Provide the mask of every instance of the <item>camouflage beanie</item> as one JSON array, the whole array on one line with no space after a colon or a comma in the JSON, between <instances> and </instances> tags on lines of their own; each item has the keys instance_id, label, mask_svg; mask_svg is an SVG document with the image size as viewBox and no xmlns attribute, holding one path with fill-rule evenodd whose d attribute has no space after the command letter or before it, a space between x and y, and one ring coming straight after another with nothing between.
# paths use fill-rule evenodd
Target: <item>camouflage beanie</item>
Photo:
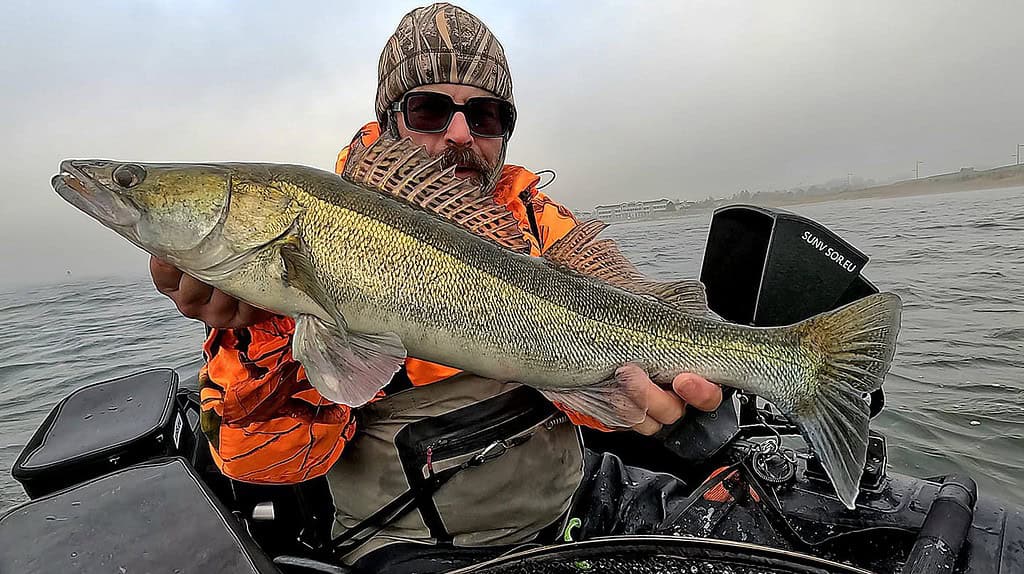
<instances>
[{"instance_id":1,"label":"camouflage beanie","mask_svg":"<svg viewBox=\"0 0 1024 574\"><path fill-rule=\"evenodd\" d=\"M382 125L388 124L388 107L413 88L429 84L444 83L471 85L488 91L500 98L513 103L511 78L502 46L482 21L462 8L446 3L437 3L432 5L415 9L404 16L382 52L379 63L379 80L376 99L376 114Z\"/></svg>"}]
</instances>

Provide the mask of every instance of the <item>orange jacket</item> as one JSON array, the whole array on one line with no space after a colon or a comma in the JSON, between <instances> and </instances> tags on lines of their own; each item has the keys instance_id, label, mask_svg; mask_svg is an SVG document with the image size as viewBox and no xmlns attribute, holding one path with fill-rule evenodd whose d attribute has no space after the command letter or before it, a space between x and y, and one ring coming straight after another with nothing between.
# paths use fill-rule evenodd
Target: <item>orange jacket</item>
<instances>
[{"instance_id":1,"label":"orange jacket","mask_svg":"<svg viewBox=\"0 0 1024 574\"><path fill-rule=\"evenodd\" d=\"M301 366L291 355L291 339L296 324L290 317L275 317L249 328L233 330L213 329L203 347L208 361L200 374L203 430L210 439L214 461L225 475L243 481L261 483L296 483L323 475L336 462L356 430L351 408L326 401L309 383ZM536 189L539 177L520 166L505 165L495 191L495 199L510 210L531 242L534 255L538 255L576 225L576 220L567 209L555 203ZM413 385L425 385L450 377L460 371L449 367L408 357L405 369ZM379 137L380 131L377 123L369 123L357 135L367 147ZM531 197L539 237L534 237L521 196L524 191ZM339 153L335 169L340 174L349 155L347 147ZM575 423L596 426L593 421L564 409Z\"/></svg>"}]
</instances>

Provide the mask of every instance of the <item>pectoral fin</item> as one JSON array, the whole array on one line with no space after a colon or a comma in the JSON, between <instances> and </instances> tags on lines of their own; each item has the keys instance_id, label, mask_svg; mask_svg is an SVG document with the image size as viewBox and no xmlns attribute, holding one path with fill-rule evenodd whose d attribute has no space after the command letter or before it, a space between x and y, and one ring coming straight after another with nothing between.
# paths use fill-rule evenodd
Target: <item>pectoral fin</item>
<instances>
[{"instance_id":1,"label":"pectoral fin","mask_svg":"<svg viewBox=\"0 0 1024 574\"><path fill-rule=\"evenodd\" d=\"M301 362L313 387L328 400L348 406L359 406L368 402L386 385L401 367L406 357L406 351L400 339L393 332L375 335L348 333L343 325L333 326L312 315L302 315L298 319L292 345L294 357Z\"/></svg>"}]
</instances>

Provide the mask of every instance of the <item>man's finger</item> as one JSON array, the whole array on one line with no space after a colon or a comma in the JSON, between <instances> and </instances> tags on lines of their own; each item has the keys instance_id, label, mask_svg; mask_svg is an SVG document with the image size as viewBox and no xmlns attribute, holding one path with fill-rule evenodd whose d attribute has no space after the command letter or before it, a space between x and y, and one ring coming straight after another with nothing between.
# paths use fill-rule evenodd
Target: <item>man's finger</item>
<instances>
[{"instance_id":1,"label":"man's finger","mask_svg":"<svg viewBox=\"0 0 1024 574\"><path fill-rule=\"evenodd\" d=\"M179 288L179 284L184 273L172 265L161 260L155 257L151 257L149 266L152 280L158 291L167 295L176 292Z\"/></svg>"},{"instance_id":2,"label":"man's finger","mask_svg":"<svg viewBox=\"0 0 1024 574\"><path fill-rule=\"evenodd\" d=\"M232 328L239 328L251 326L269 319L273 314L261 308L255 307L243 302L239 302L237 311L234 318Z\"/></svg>"},{"instance_id":3,"label":"man's finger","mask_svg":"<svg viewBox=\"0 0 1024 574\"><path fill-rule=\"evenodd\" d=\"M676 422L683 416L685 409L685 404L681 398L671 391L663 389L652 382L650 389L647 395L648 401L648 419L653 419L662 424L671 424Z\"/></svg>"},{"instance_id":4,"label":"man's finger","mask_svg":"<svg viewBox=\"0 0 1024 574\"><path fill-rule=\"evenodd\" d=\"M213 289L210 296L209 301L205 304L200 318L211 327L224 329L229 328L237 328L241 326L237 324L238 320L239 306L239 301L227 294L217 289Z\"/></svg>"},{"instance_id":5,"label":"man's finger","mask_svg":"<svg viewBox=\"0 0 1024 574\"><path fill-rule=\"evenodd\" d=\"M645 420L632 427L633 430L646 436L651 436L660 431L663 425L649 416Z\"/></svg>"},{"instance_id":6,"label":"man's finger","mask_svg":"<svg viewBox=\"0 0 1024 574\"><path fill-rule=\"evenodd\" d=\"M719 386L693 373L682 373L673 379L673 390L682 400L700 410L707 412L717 409L722 401L722 391Z\"/></svg>"},{"instance_id":7,"label":"man's finger","mask_svg":"<svg viewBox=\"0 0 1024 574\"><path fill-rule=\"evenodd\" d=\"M635 431L648 436L653 435L659 431L664 424L670 424L675 422L682 416L685 406L681 398L655 384L644 370L635 364L625 364L616 371L616 377L623 385L639 395L640 400L647 410L645 419L632 427Z\"/></svg>"},{"instance_id":8,"label":"man's finger","mask_svg":"<svg viewBox=\"0 0 1024 574\"><path fill-rule=\"evenodd\" d=\"M214 292L214 288L188 275L183 275L179 285L179 291L177 300L179 304L204 305L209 302Z\"/></svg>"}]
</instances>

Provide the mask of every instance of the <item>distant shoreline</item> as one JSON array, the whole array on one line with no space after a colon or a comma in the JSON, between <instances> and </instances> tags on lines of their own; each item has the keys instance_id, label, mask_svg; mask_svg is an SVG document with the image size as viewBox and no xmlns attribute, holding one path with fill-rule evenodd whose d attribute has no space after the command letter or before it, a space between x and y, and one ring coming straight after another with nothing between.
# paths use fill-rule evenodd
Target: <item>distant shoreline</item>
<instances>
[{"instance_id":1,"label":"distant shoreline","mask_svg":"<svg viewBox=\"0 0 1024 574\"><path fill-rule=\"evenodd\" d=\"M977 171L971 168L965 168L957 172L925 177L872 187L815 193L763 192L748 196L733 196L716 200L708 200L700 204L669 211L656 212L639 217L621 218L607 218L606 222L612 224L663 220L711 211L723 206L735 204L746 204L764 207L780 207L848 200L879 198L894 198L987 190L1014 187L1024 187L1024 164ZM588 216L601 218L598 214Z\"/></svg>"},{"instance_id":2,"label":"distant shoreline","mask_svg":"<svg viewBox=\"0 0 1024 574\"><path fill-rule=\"evenodd\" d=\"M952 173L907 180L890 184L860 189L809 195L770 197L758 198L757 204L767 206L795 205L833 201L875 198L891 198L985 190L1024 186L1024 165L1014 165L979 171L967 169Z\"/></svg>"}]
</instances>

